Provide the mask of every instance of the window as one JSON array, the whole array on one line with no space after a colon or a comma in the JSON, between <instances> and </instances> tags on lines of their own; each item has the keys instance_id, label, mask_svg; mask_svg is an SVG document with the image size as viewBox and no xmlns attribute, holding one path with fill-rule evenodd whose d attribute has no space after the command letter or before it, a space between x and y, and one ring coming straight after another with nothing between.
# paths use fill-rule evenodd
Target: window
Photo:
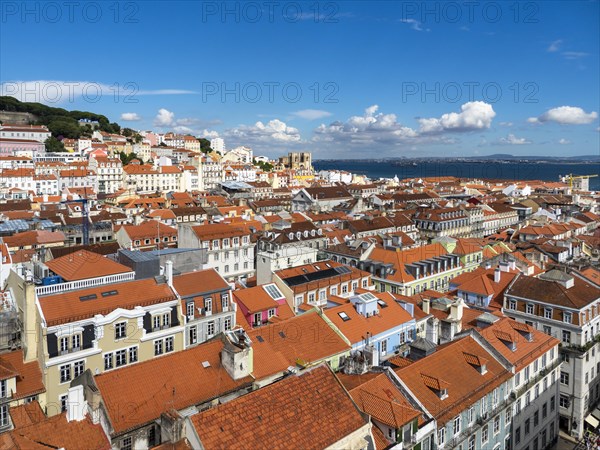
<instances>
[{"instance_id":1,"label":"window","mask_svg":"<svg viewBox=\"0 0 600 450\"><path fill-rule=\"evenodd\" d=\"M7 397L7 380L1 380L0 383L0 398L4 398Z\"/></svg>"},{"instance_id":2,"label":"window","mask_svg":"<svg viewBox=\"0 0 600 450\"><path fill-rule=\"evenodd\" d=\"M552 333L552 328L550 326L544 325L543 326L543 332L546 334L551 335Z\"/></svg>"},{"instance_id":3,"label":"window","mask_svg":"<svg viewBox=\"0 0 600 450\"><path fill-rule=\"evenodd\" d=\"M487 411L487 397L485 396L484 395L481 399L481 405L480 403L481 409L481 415L484 415Z\"/></svg>"},{"instance_id":4,"label":"window","mask_svg":"<svg viewBox=\"0 0 600 450\"><path fill-rule=\"evenodd\" d=\"M229 272L229 265L225 265L224 268L224 272L227 273Z\"/></svg>"},{"instance_id":5,"label":"window","mask_svg":"<svg viewBox=\"0 0 600 450\"><path fill-rule=\"evenodd\" d=\"M348 292L348 285L347 283L342 285L342 294L347 294Z\"/></svg>"},{"instance_id":6,"label":"window","mask_svg":"<svg viewBox=\"0 0 600 450\"><path fill-rule=\"evenodd\" d=\"M544 313L544 317L550 319L552 318L552 309L550 308L545 308Z\"/></svg>"},{"instance_id":7,"label":"window","mask_svg":"<svg viewBox=\"0 0 600 450\"><path fill-rule=\"evenodd\" d=\"M68 395L63 395L59 397L59 401L61 406L61 412L65 412L67 409L67 401Z\"/></svg>"},{"instance_id":8,"label":"window","mask_svg":"<svg viewBox=\"0 0 600 450\"><path fill-rule=\"evenodd\" d=\"M107 370L112 369L113 367L113 354L111 353L109 353L104 355L104 369Z\"/></svg>"},{"instance_id":9,"label":"window","mask_svg":"<svg viewBox=\"0 0 600 450\"><path fill-rule=\"evenodd\" d=\"M207 323L207 335L209 336L213 336L215 332L215 325L214 321L211 321Z\"/></svg>"},{"instance_id":10,"label":"window","mask_svg":"<svg viewBox=\"0 0 600 450\"><path fill-rule=\"evenodd\" d=\"M555 396L553 395L550 400L550 411L553 412L555 408Z\"/></svg>"},{"instance_id":11,"label":"window","mask_svg":"<svg viewBox=\"0 0 600 450\"><path fill-rule=\"evenodd\" d=\"M8 404L3 404L5 405L0 406L0 427L6 427L9 425L9 421Z\"/></svg>"},{"instance_id":12,"label":"window","mask_svg":"<svg viewBox=\"0 0 600 450\"><path fill-rule=\"evenodd\" d=\"M571 323L572 319L572 317L571 313L567 312L563 312L563 322L567 323Z\"/></svg>"},{"instance_id":13,"label":"window","mask_svg":"<svg viewBox=\"0 0 600 450\"><path fill-rule=\"evenodd\" d=\"M468 443L468 450L475 450L475 445L476 439L475 435L471 435L469 438Z\"/></svg>"},{"instance_id":14,"label":"window","mask_svg":"<svg viewBox=\"0 0 600 450\"><path fill-rule=\"evenodd\" d=\"M505 425L507 428L511 421L511 408L508 408L505 413Z\"/></svg>"},{"instance_id":15,"label":"window","mask_svg":"<svg viewBox=\"0 0 600 450\"><path fill-rule=\"evenodd\" d=\"M547 403L544 403L542 407L542 418L546 418L547 416Z\"/></svg>"},{"instance_id":16,"label":"window","mask_svg":"<svg viewBox=\"0 0 600 450\"><path fill-rule=\"evenodd\" d=\"M268 318L270 318L274 316L275 316L275 309L269 309L268 312Z\"/></svg>"},{"instance_id":17,"label":"window","mask_svg":"<svg viewBox=\"0 0 600 450\"><path fill-rule=\"evenodd\" d=\"M212 312L212 298L208 297L207 296L204 300L205 313L211 314ZM227 272L227 269L226 270Z\"/></svg>"},{"instance_id":18,"label":"window","mask_svg":"<svg viewBox=\"0 0 600 450\"><path fill-rule=\"evenodd\" d=\"M461 430L461 417L460 415L456 417L455 416L453 423L453 435L457 435Z\"/></svg>"},{"instance_id":19,"label":"window","mask_svg":"<svg viewBox=\"0 0 600 450\"><path fill-rule=\"evenodd\" d=\"M474 410L473 406L470 406L467 411L467 423L470 424L473 422L474 418Z\"/></svg>"},{"instance_id":20,"label":"window","mask_svg":"<svg viewBox=\"0 0 600 450\"><path fill-rule=\"evenodd\" d=\"M129 353L129 363L137 362L138 360L138 348L136 347L132 347L128 349Z\"/></svg>"},{"instance_id":21,"label":"window","mask_svg":"<svg viewBox=\"0 0 600 450\"><path fill-rule=\"evenodd\" d=\"M537 427L539 423L539 410L536 410L534 413L534 424L533 422L534 427Z\"/></svg>"},{"instance_id":22,"label":"window","mask_svg":"<svg viewBox=\"0 0 600 450\"><path fill-rule=\"evenodd\" d=\"M517 309L516 302L515 300L510 300L509 303L509 309L511 310L515 310Z\"/></svg>"},{"instance_id":23,"label":"window","mask_svg":"<svg viewBox=\"0 0 600 450\"><path fill-rule=\"evenodd\" d=\"M82 374L84 372L85 368L85 362L83 361L77 361L79 362L75 362L73 366L74 370L74 378L76 378Z\"/></svg>"},{"instance_id":24,"label":"window","mask_svg":"<svg viewBox=\"0 0 600 450\"><path fill-rule=\"evenodd\" d=\"M125 322L115 323L115 339L121 339L125 337L126 337L126 327L127 323Z\"/></svg>"},{"instance_id":25,"label":"window","mask_svg":"<svg viewBox=\"0 0 600 450\"><path fill-rule=\"evenodd\" d=\"M315 293L309 293L308 296L308 302L310 303L314 303L315 301Z\"/></svg>"},{"instance_id":26,"label":"window","mask_svg":"<svg viewBox=\"0 0 600 450\"><path fill-rule=\"evenodd\" d=\"M81 334L74 334L72 337L72 351L77 351L80 349L81 345Z\"/></svg>"},{"instance_id":27,"label":"window","mask_svg":"<svg viewBox=\"0 0 600 450\"><path fill-rule=\"evenodd\" d=\"M488 426L487 424L483 426L481 430L481 440L482 446L486 443L488 442Z\"/></svg>"},{"instance_id":28,"label":"window","mask_svg":"<svg viewBox=\"0 0 600 450\"><path fill-rule=\"evenodd\" d=\"M498 393L498 389L497 388L493 390L492 397L492 403L494 407L498 404L498 397L499 397Z\"/></svg>"},{"instance_id":29,"label":"window","mask_svg":"<svg viewBox=\"0 0 600 450\"><path fill-rule=\"evenodd\" d=\"M561 356L561 360L564 362L568 363L570 362L570 358L568 353L562 353Z\"/></svg>"},{"instance_id":30,"label":"window","mask_svg":"<svg viewBox=\"0 0 600 450\"><path fill-rule=\"evenodd\" d=\"M385 340L382 340L380 346L381 344L381 353L385 355L387 352L387 339L383 339Z\"/></svg>"},{"instance_id":31,"label":"window","mask_svg":"<svg viewBox=\"0 0 600 450\"><path fill-rule=\"evenodd\" d=\"M569 385L569 374L561 371L560 379L560 383L567 386Z\"/></svg>"},{"instance_id":32,"label":"window","mask_svg":"<svg viewBox=\"0 0 600 450\"><path fill-rule=\"evenodd\" d=\"M121 441L120 450L132 450L132 438L130 437L126 437Z\"/></svg>"},{"instance_id":33,"label":"window","mask_svg":"<svg viewBox=\"0 0 600 450\"><path fill-rule=\"evenodd\" d=\"M227 311L228 309L229 303L228 296L229 295L225 294L221 296L222 307L223 311Z\"/></svg>"},{"instance_id":34,"label":"window","mask_svg":"<svg viewBox=\"0 0 600 450\"><path fill-rule=\"evenodd\" d=\"M120 367L127 364L127 355L126 350L119 350L115 352L116 366L116 367Z\"/></svg>"},{"instance_id":35,"label":"window","mask_svg":"<svg viewBox=\"0 0 600 450\"><path fill-rule=\"evenodd\" d=\"M163 314L163 327L165 328L169 327L170 323L170 315L168 314Z\"/></svg>"},{"instance_id":36,"label":"window","mask_svg":"<svg viewBox=\"0 0 600 450\"><path fill-rule=\"evenodd\" d=\"M66 365L60 366L60 382L63 383L67 382L71 380L71 368L70 363Z\"/></svg>"},{"instance_id":37,"label":"window","mask_svg":"<svg viewBox=\"0 0 600 450\"><path fill-rule=\"evenodd\" d=\"M561 394L559 399L559 403L560 407L567 408L569 408L570 404L569 397L565 395Z\"/></svg>"},{"instance_id":38,"label":"window","mask_svg":"<svg viewBox=\"0 0 600 450\"><path fill-rule=\"evenodd\" d=\"M158 315L154 316L153 317L153 330L157 330L160 329L161 325L161 317Z\"/></svg>"},{"instance_id":39,"label":"window","mask_svg":"<svg viewBox=\"0 0 600 450\"><path fill-rule=\"evenodd\" d=\"M532 304L527 304L526 307L526 313L529 314L534 314L534 305Z\"/></svg>"},{"instance_id":40,"label":"window","mask_svg":"<svg viewBox=\"0 0 600 450\"><path fill-rule=\"evenodd\" d=\"M518 386L520 383L520 373L522 372L517 372L515 376L515 386Z\"/></svg>"},{"instance_id":41,"label":"window","mask_svg":"<svg viewBox=\"0 0 600 450\"><path fill-rule=\"evenodd\" d=\"M172 352L174 349L174 337L170 336L172 337L167 337L165 340L165 352Z\"/></svg>"},{"instance_id":42,"label":"window","mask_svg":"<svg viewBox=\"0 0 600 450\"><path fill-rule=\"evenodd\" d=\"M526 437L530 432L530 419L528 418L525 422L524 429L524 433Z\"/></svg>"},{"instance_id":43,"label":"window","mask_svg":"<svg viewBox=\"0 0 600 450\"><path fill-rule=\"evenodd\" d=\"M188 302L186 305L186 311L188 318L193 318L194 316L194 302L192 301L193 302Z\"/></svg>"},{"instance_id":44,"label":"window","mask_svg":"<svg viewBox=\"0 0 600 450\"><path fill-rule=\"evenodd\" d=\"M443 427L438 430L438 446L440 446L444 445L445 441L445 428Z\"/></svg>"},{"instance_id":45,"label":"window","mask_svg":"<svg viewBox=\"0 0 600 450\"><path fill-rule=\"evenodd\" d=\"M515 431L515 444L519 444L521 439L521 430L519 426Z\"/></svg>"},{"instance_id":46,"label":"window","mask_svg":"<svg viewBox=\"0 0 600 450\"><path fill-rule=\"evenodd\" d=\"M158 340L154 342L154 350L155 356L161 355L163 352L163 342L162 340Z\"/></svg>"},{"instance_id":47,"label":"window","mask_svg":"<svg viewBox=\"0 0 600 450\"><path fill-rule=\"evenodd\" d=\"M500 427L500 415L498 415L494 418L493 423L493 434L495 435L499 433Z\"/></svg>"},{"instance_id":48,"label":"window","mask_svg":"<svg viewBox=\"0 0 600 450\"><path fill-rule=\"evenodd\" d=\"M337 294L337 286L333 286L330 288L330 292L332 296L338 295Z\"/></svg>"},{"instance_id":49,"label":"window","mask_svg":"<svg viewBox=\"0 0 600 450\"><path fill-rule=\"evenodd\" d=\"M60 353L63 354L64 354L68 352L68 337L62 337L60 340Z\"/></svg>"},{"instance_id":50,"label":"window","mask_svg":"<svg viewBox=\"0 0 600 450\"><path fill-rule=\"evenodd\" d=\"M188 341L189 344L195 344L197 341L197 330L196 326L194 326L189 328L188 335L189 338Z\"/></svg>"}]
</instances>

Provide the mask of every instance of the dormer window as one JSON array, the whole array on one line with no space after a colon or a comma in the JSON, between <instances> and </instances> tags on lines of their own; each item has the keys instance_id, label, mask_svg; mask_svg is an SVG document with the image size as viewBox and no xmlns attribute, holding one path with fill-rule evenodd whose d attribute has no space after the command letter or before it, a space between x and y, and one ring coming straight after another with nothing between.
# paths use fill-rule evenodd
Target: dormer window
<instances>
[{"instance_id":1,"label":"dormer window","mask_svg":"<svg viewBox=\"0 0 600 450\"><path fill-rule=\"evenodd\" d=\"M563 322L568 323L572 323L572 314L569 312L564 312L563 315Z\"/></svg>"},{"instance_id":2,"label":"dormer window","mask_svg":"<svg viewBox=\"0 0 600 450\"><path fill-rule=\"evenodd\" d=\"M544 313L544 317L548 319L552 319L552 308L545 308Z\"/></svg>"},{"instance_id":3,"label":"dormer window","mask_svg":"<svg viewBox=\"0 0 600 450\"><path fill-rule=\"evenodd\" d=\"M526 313L529 314L534 314L534 305L532 304L527 304L526 307Z\"/></svg>"}]
</instances>

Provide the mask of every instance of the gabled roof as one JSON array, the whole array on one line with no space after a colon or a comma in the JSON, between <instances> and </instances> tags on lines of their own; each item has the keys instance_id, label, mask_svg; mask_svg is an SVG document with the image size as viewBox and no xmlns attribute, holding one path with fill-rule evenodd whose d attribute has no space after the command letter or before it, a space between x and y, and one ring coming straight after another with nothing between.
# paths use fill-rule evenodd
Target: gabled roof
<instances>
[{"instance_id":1,"label":"gabled roof","mask_svg":"<svg viewBox=\"0 0 600 450\"><path fill-rule=\"evenodd\" d=\"M513 375L501 363L471 336L467 336L440 347L436 352L404 368L396 369L396 373L427 410L431 412L437 420L439 425L445 424L459 413L508 380ZM486 359L486 371L482 374L478 369L468 362L464 355L465 352L476 357ZM437 391L447 388L447 398L441 399Z\"/></svg>"},{"instance_id":2,"label":"gabled roof","mask_svg":"<svg viewBox=\"0 0 600 450\"><path fill-rule=\"evenodd\" d=\"M229 402L192 416L192 424L201 441L204 448L251 449L278 449L289 448L306 449L329 448L368 423L331 370L325 364L267 386Z\"/></svg>"},{"instance_id":3,"label":"gabled roof","mask_svg":"<svg viewBox=\"0 0 600 450\"><path fill-rule=\"evenodd\" d=\"M316 311L310 311L298 316L259 328L252 329L248 334L253 343L254 363L254 377L259 380L284 371L289 367L302 366L312 364L341 353L349 351L350 346Z\"/></svg>"},{"instance_id":4,"label":"gabled roof","mask_svg":"<svg viewBox=\"0 0 600 450\"><path fill-rule=\"evenodd\" d=\"M15 400L21 399L39 394L46 391L43 381L40 367L37 360L31 362L25 363L24 358L23 350L17 350L6 353L0 355L0 379L4 379L16 377L16 391L11 398Z\"/></svg>"},{"instance_id":5,"label":"gabled roof","mask_svg":"<svg viewBox=\"0 0 600 450\"><path fill-rule=\"evenodd\" d=\"M222 290L226 290L231 289L229 285L216 270L211 268L204 270L186 273L173 277L173 284L175 289L179 295L185 297Z\"/></svg>"},{"instance_id":6,"label":"gabled roof","mask_svg":"<svg viewBox=\"0 0 600 450\"><path fill-rule=\"evenodd\" d=\"M64 256L53 259L45 263L51 271L58 275L66 281L73 281L91 278L100 277L122 273L133 272L130 268L116 262L97 253L82 249Z\"/></svg>"},{"instance_id":7,"label":"gabled roof","mask_svg":"<svg viewBox=\"0 0 600 450\"><path fill-rule=\"evenodd\" d=\"M272 284L262 285L234 291L234 295L238 301L240 303L251 313L259 312L278 307L279 303L269 293L269 291L277 296L277 300L281 300L285 301L285 298L279 289L276 284L270 283Z\"/></svg>"},{"instance_id":8,"label":"gabled roof","mask_svg":"<svg viewBox=\"0 0 600 450\"><path fill-rule=\"evenodd\" d=\"M252 381L252 377L246 377L236 381L232 379L221 363L221 351L224 345L222 340L216 339L195 347L105 373L95 376L95 382L106 407L109 419L116 435L131 429L137 428L156 419L163 413L172 409L179 410L204 403L249 385Z\"/></svg>"},{"instance_id":9,"label":"gabled roof","mask_svg":"<svg viewBox=\"0 0 600 450\"><path fill-rule=\"evenodd\" d=\"M350 390L350 394L360 409L374 419L386 425L395 429L400 429L405 425L418 418L420 423L424 422L421 412L415 409L396 386L385 373L380 373L372 379Z\"/></svg>"},{"instance_id":10,"label":"gabled roof","mask_svg":"<svg viewBox=\"0 0 600 450\"><path fill-rule=\"evenodd\" d=\"M368 334L375 336L385 332L389 332L393 329L409 322L413 319L409 313L401 306L394 299L389 293L379 293L369 291L379 299L386 306L378 305L378 313L370 317L366 317L358 312L352 303L348 303L338 306L326 309L325 314L351 343L355 344L365 340ZM346 314L346 321L339 314Z\"/></svg>"},{"instance_id":11,"label":"gabled roof","mask_svg":"<svg viewBox=\"0 0 600 450\"><path fill-rule=\"evenodd\" d=\"M109 441L104 433L101 425L93 423L89 416L80 421L68 421L65 413L46 418L43 414L38 402L34 400L31 404L27 404L10 409L10 413L14 423L19 425L13 430L0 435L0 448L7 448L29 450L65 449L70 450L88 449L93 450L107 450L111 448ZM22 416L27 416L28 420L21 420Z\"/></svg>"},{"instance_id":12,"label":"gabled roof","mask_svg":"<svg viewBox=\"0 0 600 450\"><path fill-rule=\"evenodd\" d=\"M39 297L39 301L42 312L48 326L52 326L91 318L98 314L107 315L118 308L133 309L137 306L146 306L171 301L177 298L171 288L165 283L157 283L154 278L124 282L99 286L91 288L65 292Z\"/></svg>"}]
</instances>

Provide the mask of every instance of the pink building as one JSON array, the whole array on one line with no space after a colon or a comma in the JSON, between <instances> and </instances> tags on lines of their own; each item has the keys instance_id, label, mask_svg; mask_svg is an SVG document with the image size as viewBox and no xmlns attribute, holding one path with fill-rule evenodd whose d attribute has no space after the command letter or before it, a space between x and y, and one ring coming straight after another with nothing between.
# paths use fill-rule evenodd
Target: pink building
<instances>
[{"instance_id":1,"label":"pink building","mask_svg":"<svg viewBox=\"0 0 600 450\"><path fill-rule=\"evenodd\" d=\"M31 157L37 154L45 153L45 144L35 140L25 139L0 138L0 156L24 156Z\"/></svg>"},{"instance_id":2,"label":"pink building","mask_svg":"<svg viewBox=\"0 0 600 450\"><path fill-rule=\"evenodd\" d=\"M276 320L283 320L294 315L287 304L284 295L275 284L268 284L239 290L233 292L240 311L252 329Z\"/></svg>"}]
</instances>

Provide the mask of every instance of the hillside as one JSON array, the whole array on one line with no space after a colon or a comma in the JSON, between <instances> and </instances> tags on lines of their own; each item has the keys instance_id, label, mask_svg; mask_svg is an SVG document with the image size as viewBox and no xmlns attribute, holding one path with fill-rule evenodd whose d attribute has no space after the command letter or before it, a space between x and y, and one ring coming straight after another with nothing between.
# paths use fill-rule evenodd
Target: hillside
<instances>
[{"instance_id":1,"label":"hillside","mask_svg":"<svg viewBox=\"0 0 600 450\"><path fill-rule=\"evenodd\" d=\"M32 124L42 125L46 125L55 138L71 138L76 139L80 137L91 137L92 129L90 125L81 126L78 122L79 119L87 119L99 122L100 130L111 133L119 133L121 129L118 123L110 123L107 117L102 115L84 111L68 111L64 109L52 107L38 103L33 103L21 102L13 97L5 96L0 96L0 111L31 113L38 119Z\"/></svg>"}]
</instances>

